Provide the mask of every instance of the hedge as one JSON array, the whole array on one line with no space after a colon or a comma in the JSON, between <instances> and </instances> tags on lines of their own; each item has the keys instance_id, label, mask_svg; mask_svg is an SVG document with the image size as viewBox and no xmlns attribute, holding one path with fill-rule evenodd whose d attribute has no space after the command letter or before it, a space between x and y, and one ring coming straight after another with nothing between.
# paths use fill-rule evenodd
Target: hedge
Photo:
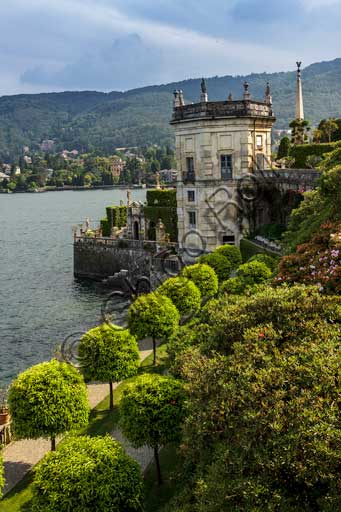
<instances>
[{"instance_id":1,"label":"hedge","mask_svg":"<svg viewBox=\"0 0 341 512\"><path fill-rule=\"evenodd\" d=\"M106 218L102 218L100 222L100 225L103 237L110 237L111 233L111 230L109 222Z\"/></svg>"},{"instance_id":2,"label":"hedge","mask_svg":"<svg viewBox=\"0 0 341 512\"><path fill-rule=\"evenodd\" d=\"M146 197L147 201L147 206L152 206L173 207L177 208L176 193L176 189L171 189L163 190L153 189L147 191Z\"/></svg>"},{"instance_id":3,"label":"hedge","mask_svg":"<svg viewBox=\"0 0 341 512\"><path fill-rule=\"evenodd\" d=\"M169 234L171 242L176 242L178 237L177 226L177 211L176 207L162 206L144 206L144 214L146 219L156 224L160 218L165 227L166 233Z\"/></svg>"},{"instance_id":4,"label":"hedge","mask_svg":"<svg viewBox=\"0 0 341 512\"><path fill-rule=\"evenodd\" d=\"M240 248L242 255L243 262L247 262L250 258L256 254L260 254L260 253L269 255L269 256L278 258L279 256L278 254L270 250L264 248L247 239L242 239L240 242Z\"/></svg>"},{"instance_id":5,"label":"hedge","mask_svg":"<svg viewBox=\"0 0 341 512\"><path fill-rule=\"evenodd\" d=\"M314 143L312 144L305 144L292 146L290 150L290 156L295 158L294 167L302 169L307 167L307 162L306 164L307 157L312 155L317 156L322 156L327 153L332 151L335 149L336 143L324 143L320 144Z\"/></svg>"}]
</instances>

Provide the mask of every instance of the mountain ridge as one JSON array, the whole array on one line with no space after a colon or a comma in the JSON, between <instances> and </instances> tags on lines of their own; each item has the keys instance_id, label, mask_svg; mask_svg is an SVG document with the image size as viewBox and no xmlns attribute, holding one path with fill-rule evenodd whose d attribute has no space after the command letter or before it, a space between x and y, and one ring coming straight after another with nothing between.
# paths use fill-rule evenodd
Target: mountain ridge
<instances>
[{"instance_id":1,"label":"mountain ridge","mask_svg":"<svg viewBox=\"0 0 341 512\"><path fill-rule=\"evenodd\" d=\"M200 78L191 78L176 82L147 86L122 92L118 91L103 92L97 91L71 91L31 94L8 95L0 97L0 160L12 160L21 154L23 145L36 150L43 139L56 139L56 149L77 149L81 151L90 151L94 150L104 153L112 153L116 147L142 145L154 143L172 143L173 137L169 122L172 110L172 93L174 89L182 89L187 102L198 102L200 97ZM251 73L247 75L206 77L209 100L224 100L231 92L234 99L242 98L242 84L245 79L249 82L252 97L257 100L263 100L266 82L270 82L278 128L286 128L295 115L296 71L278 72L272 73ZM327 117L341 117L341 57L330 61L325 61L311 64L302 70L305 111L306 118L314 124Z\"/></svg>"}]
</instances>

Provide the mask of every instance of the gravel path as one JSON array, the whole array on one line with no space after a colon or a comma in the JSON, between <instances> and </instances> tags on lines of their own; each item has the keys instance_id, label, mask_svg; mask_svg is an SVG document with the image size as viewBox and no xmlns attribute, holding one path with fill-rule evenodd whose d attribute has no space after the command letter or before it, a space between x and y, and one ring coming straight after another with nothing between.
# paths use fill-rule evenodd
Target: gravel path
<instances>
[{"instance_id":1,"label":"gravel path","mask_svg":"<svg viewBox=\"0 0 341 512\"><path fill-rule=\"evenodd\" d=\"M50 441L42 438L33 440L33 439L15 441L4 448L3 453L5 472L5 483L4 494L8 493L25 475L50 449ZM143 471L153 456L148 453L148 449L143 448L138 450L133 449L127 442L119 430L115 430L112 434L117 440L123 443L126 448L128 453L140 463ZM108 396L108 384L98 383L87 384L90 407L92 409ZM140 357L142 361L151 354L151 350L146 348L146 343L140 346ZM119 383L116 383L114 386L115 389Z\"/></svg>"}]
</instances>

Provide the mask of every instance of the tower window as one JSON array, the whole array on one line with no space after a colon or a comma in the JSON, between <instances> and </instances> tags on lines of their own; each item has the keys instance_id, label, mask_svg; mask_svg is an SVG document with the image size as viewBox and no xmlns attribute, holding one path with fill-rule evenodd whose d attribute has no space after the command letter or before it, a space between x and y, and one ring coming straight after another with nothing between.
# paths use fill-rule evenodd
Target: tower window
<instances>
[{"instance_id":1,"label":"tower window","mask_svg":"<svg viewBox=\"0 0 341 512\"><path fill-rule=\"evenodd\" d=\"M257 169L262 170L266 168L266 164L265 155L262 153L258 153L256 156Z\"/></svg>"},{"instance_id":2,"label":"tower window","mask_svg":"<svg viewBox=\"0 0 341 512\"><path fill-rule=\"evenodd\" d=\"M257 149L261 149L263 146L263 139L262 135L257 135L256 138L256 143Z\"/></svg>"},{"instance_id":3,"label":"tower window","mask_svg":"<svg viewBox=\"0 0 341 512\"><path fill-rule=\"evenodd\" d=\"M188 202L195 202L195 191L192 190L187 192L187 196Z\"/></svg>"},{"instance_id":4,"label":"tower window","mask_svg":"<svg viewBox=\"0 0 341 512\"><path fill-rule=\"evenodd\" d=\"M232 179L232 155L221 155L221 179L224 180Z\"/></svg>"},{"instance_id":5,"label":"tower window","mask_svg":"<svg viewBox=\"0 0 341 512\"><path fill-rule=\"evenodd\" d=\"M190 211L189 213L188 211L189 225L191 228L195 228L196 226L196 212L192 211Z\"/></svg>"},{"instance_id":6,"label":"tower window","mask_svg":"<svg viewBox=\"0 0 341 512\"><path fill-rule=\"evenodd\" d=\"M194 174L194 158L192 157L187 157L186 159L186 163L187 173L192 174Z\"/></svg>"}]
</instances>

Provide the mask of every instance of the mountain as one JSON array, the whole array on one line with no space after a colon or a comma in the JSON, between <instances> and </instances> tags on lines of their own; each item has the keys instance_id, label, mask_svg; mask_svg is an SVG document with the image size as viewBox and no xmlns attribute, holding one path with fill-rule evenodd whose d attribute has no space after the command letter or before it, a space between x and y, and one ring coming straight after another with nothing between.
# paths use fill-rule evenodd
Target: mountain
<instances>
[{"instance_id":1,"label":"mountain","mask_svg":"<svg viewBox=\"0 0 341 512\"><path fill-rule=\"evenodd\" d=\"M90 151L95 149L104 153L111 153L116 147L142 145L154 143L172 143L172 131L168 123L172 113L172 93L174 89L182 89L187 102L198 101L200 94L200 79L190 79L184 81L163 85L146 87L125 92L117 92L105 93L88 91L6 96L0 97L0 159L10 160L19 156L23 146L28 146L32 149L38 149L42 139L56 139L56 149L77 149L81 151ZM207 78L207 86L210 100L225 99L231 91L234 99L240 98L242 94L242 84L245 79L250 83L250 90L254 99L263 99L266 82L270 82L278 128L286 128L294 116L295 102L296 72L280 72L270 74L262 73L245 76L228 76ZM327 117L341 117L341 57L332 61L313 64L305 68L302 73L304 94L305 116L314 124Z\"/></svg>"}]
</instances>

